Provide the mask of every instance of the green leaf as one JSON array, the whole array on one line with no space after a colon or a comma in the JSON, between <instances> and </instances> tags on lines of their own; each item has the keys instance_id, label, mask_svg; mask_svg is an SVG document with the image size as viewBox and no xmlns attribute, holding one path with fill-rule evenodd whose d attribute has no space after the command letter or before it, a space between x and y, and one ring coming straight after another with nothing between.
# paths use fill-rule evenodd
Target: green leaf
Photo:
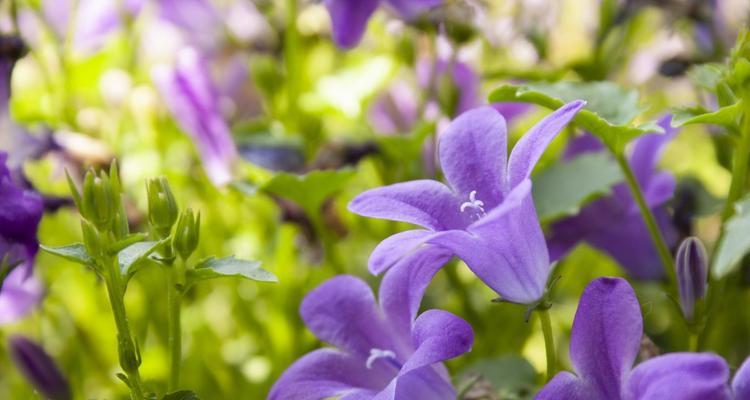
<instances>
[{"instance_id":1,"label":"green leaf","mask_svg":"<svg viewBox=\"0 0 750 400\"><path fill-rule=\"evenodd\" d=\"M729 106L723 107L715 111L712 111L700 106L696 107L689 107L679 108L675 110L672 124L676 127L695 124L711 124L723 126L735 132L739 125L739 121L742 114L739 102Z\"/></svg>"},{"instance_id":2,"label":"green leaf","mask_svg":"<svg viewBox=\"0 0 750 400\"><path fill-rule=\"evenodd\" d=\"M162 397L162 400L201 400L195 392L188 390L181 390L175 392L169 393Z\"/></svg>"},{"instance_id":3,"label":"green leaf","mask_svg":"<svg viewBox=\"0 0 750 400\"><path fill-rule=\"evenodd\" d=\"M93 268L95 265L94 261L88 253L84 245L80 243L58 247L49 247L44 245L40 245L41 249L51 254L61 257L70 261L88 266Z\"/></svg>"},{"instance_id":4,"label":"green leaf","mask_svg":"<svg viewBox=\"0 0 750 400\"><path fill-rule=\"evenodd\" d=\"M744 256L750 252L750 195L739 202L735 204L736 214L728 220L724 227L724 234L722 240L718 246L715 262L712 266L712 272L717 279L722 278L734 271L739 265Z\"/></svg>"},{"instance_id":5,"label":"green leaf","mask_svg":"<svg viewBox=\"0 0 750 400\"><path fill-rule=\"evenodd\" d=\"M238 259L233 256L218 259L211 257L202 261L193 269L187 271L188 278L194 282L202 280L230 276L236 276L263 282L278 282L277 277L272 273L260 267L261 262Z\"/></svg>"},{"instance_id":6,"label":"green leaf","mask_svg":"<svg viewBox=\"0 0 750 400\"><path fill-rule=\"evenodd\" d=\"M715 92L716 87L723 78L727 72L727 69L725 65L715 63L699 64L688 71L688 76L694 84L708 91Z\"/></svg>"},{"instance_id":7,"label":"green leaf","mask_svg":"<svg viewBox=\"0 0 750 400\"><path fill-rule=\"evenodd\" d=\"M146 241L135 243L125 248L118 253L118 261L122 275L126 275L135 273L138 264L146 260L151 253L153 253L162 242L154 241Z\"/></svg>"},{"instance_id":8,"label":"green leaf","mask_svg":"<svg viewBox=\"0 0 750 400\"><path fill-rule=\"evenodd\" d=\"M631 121L642 111L638 105L637 92L623 89L611 82L590 82L586 83L572 82L560 82L549 84L532 84L520 86L512 85L504 85L494 90L489 97L490 102L498 102L509 101L533 103L553 110L561 107L567 102L578 99L586 100L588 105L575 116L574 120L579 126L597 136L614 152L618 154L622 153L627 143L636 137L649 132L662 132L661 128L652 123L645 124L640 126L630 126Z\"/></svg>"},{"instance_id":9,"label":"green leaf","mask_svg":"<svg viewBox=\"0 0 750 400\"><path fill-rule=\"evenodd\" d=\"M263 189L269 192L291 200L304 207L306 212L313 214L317 214L324 201L344 186L354 174L353 170L348 169L344 170L317 170L304 175L298 175L282 172L277 174L263 186Z\"/></svg>"},{"instance_id":10,"label":"green leaf","mask_svg":"<svg viewBox=\"0 0 750 400\"><path fill-rule=\"evenodd\" d=\"M524 398L534 391L536 383L537 373L531 364L525 359L516 355L507 355L496 358L481 359L464 369L459 376L458 382L476 382L465 393L472 394L471 398L517 398Z\"/></svg>"},{"instance_id":11,"label":"green leaf","mask_svg":"<svg viewBox=\"0 0 750 400\"><path fill-rule=\"evenodd\" d=\"M613 185L623 180L623 176L619 167L609 154L600 152L584 154L569 161L559 163L541 172L534 178L533 195L538 216L542 222L549 222L558 218L575 214L580 210L581 206L609 192Z\"/></svg>"}]
</instances>

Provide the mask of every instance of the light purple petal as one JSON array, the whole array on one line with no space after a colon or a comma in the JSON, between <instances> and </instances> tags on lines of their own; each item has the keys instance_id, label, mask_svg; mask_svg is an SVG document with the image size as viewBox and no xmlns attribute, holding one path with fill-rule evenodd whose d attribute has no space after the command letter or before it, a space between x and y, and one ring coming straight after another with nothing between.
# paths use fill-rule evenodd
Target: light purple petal
<instances>
[{"instance_id":1,"label":"light purple petal","mask_svg":"<svg viewBox=\"0 0 750 400\"><path fill-rule=\"evenodd\" d=\"M535 397L535 400L598 400L599 394L591 389L586 383L582 381L570 372L564 371L559 373L542 388Z\"/></svg>"},{"instance_id":2,"label":"light purple petal","mask_svg":"<svg viewBox=\"0 0 750 400\"><path fill-rule=\"evenodd\" d=\"M416 349L415 351L401 369L400 374L405 374L411 371L456 357L469 351L473 344L473 331L470 325L462 319L448 312L440 310L428 310L420 315L415 321L412 333L412 339Z\"/></svg>"},{"instance_id":3,"label":"light purple petal","mask_svg":"<svg viewBox=\"0 0 750 400\"><path fill-rule=\"evenodd\" d=\"M393 380L386 389L379 393L371 400L391 400L414 399L445 400L456 400L456 391L448 380L435 371L435 369L430 367L423 367Z\"/></svg>"},{"instance_id":4,"label":"light purple petal","mask_svg":"<svg viewBox=\"0 0 750 400\"><path fill-rule=\"evenodd\" d=\"M530 190L531 184L528 180L518 185L508 196L503 203L469 228L469 231L455 230L438 233L427 242L450 249L455 255L464 260L471 270L486 284L507 301L525 304L533 303L542 296L549 272L549 260L545 240L535 212Z\"/></svg>"},{"instance_id":5,"label":"light purple petal","mask_svg":"<svg viewBox=\"0 0 750 400\"><path fill-rule=\"evenodd\" d=\"M535 165L548 145L587 103L581 100L577 100L566 104L548 116L538 123L517 142L510 156L508 163L508 184L510 189L525 179L529 178Z\"/></svg>"},{"instance_id":6,"label":"light purple petal","mask_svg":"<svg viewBox=\"0 0 750 400\"><path fill-rule=\"evenodd\" d=\"M467 217L459 213L459 202L449 188L439 182L431 180L415 180L417 181L404 182L369 190L355 197L349 204L348 209L357 214L368 217L386 219L411 223L433 230L442 230L463 227L467 225Z\"/></svg>"},{"instance_id":7,"label":"light purple petal","mask_svg":"<svg viewBox=\"0 0 750 400\"><path fill-rule=\"evenodd\" d=\"M325 4L331 17L333 41L341 48L351 48L355 46L360 42L368 23L369 19L376 9L380 0L359 0L355 1L347 0L325 0Z\"/></svg>"},{"instance_id":8,"label":"light purple petal","mask_svg":"<svg viewBox=\"0 0 750 400\"><path fill-rule=\"evenodd\" d=\"M533 108L533 105L528 103L506 102L499 103L494 103L489 105L500 113L505 119L508 125L512 124L514 120L515 120Z\"/></svg>"},{"instance_id":9,"label":"light purple petal","mask_svg":"<svg viewBox=\"0 0 750 400\"><path fill-rule=\"evenodd\" d=\"M732 382L732 388L734 395L735 399L739 400L744 399L750 399L750 358L747 358L736 372Z\"/></svg>"},{"instance_id":10,"label":"light purple petal","mask_svg":"<svg viewBox=\"0 0 750 400\"><path fill-rule=\"evenodd\" d=\"M676 184L675 178L672 174L665 172L655 172L649 179L649 184L643 187L644 192L643 194L646 201L650 208L654 208L662 205L673 197ZM632 202L637 208L637 205L634 200Z\"/></svg>"},{"instance_id":11,"label":"light purple petal","mask_svg":"<svg viewBox=\"0 0 750 400\"><path fill-rule=\"evenodd\" d=\"M385 0L389 7L395 11L403 18L408 20L418 16L431 8L438 6L443 3L443 0Z\"/></svg>"},{"instance_id":12,"label":"light purple petal","mask_svg":"<svg viewBox=\"0 0 750 400\"><path fill-rule=\"evenodd\" d=\"M333 349L320 349L312 352L304 356L291 365L279 378L271 389L268 396L268 400L316 400L325 398L341 396L348 399L367 399L361 394L366 393L368 389L374 392L386 386L392 377L378 374L375 370L367 369L362 359Z\"/></svg>"},{"instance_id":13,"label":"light purple petal","mask_svg":"<svg viewBox=\"0 0 750 400\"><path fill-rule=\"evenodd\" d=\"M592 391L604 398L615 399L619 398L622 385L638 353L642 332L642 318L639 304L633 290L627 282L620 278L598 278L588 285L581 297L572 328L570 343L570 358L577 375L591 386Z\"/></svg>"},{"instance_id":14,"label":"light purple petal","mask_svg":"<svg viewBox=\"0 0 750 400\"><path fill-rule=\"evenodd\" d=\"M674 353L651 359L637 366L630 375L622 397L626 400L656 400L669 399L692 400L730 400L731 397L727 383L729 376L729 370L724 360L719 356L708 353Z\"/></svg>"},{"instance_id":15,"label":"light purple petal","mask_svg":"<svg viewBox=\"0 0 750 400\"><path fill-rule=\"evenodd\" d=\"M447 180L457 194L467 201L470 192L476 191L476 198L484 203L484 209L489 210L497 206L502 200L503 196L502 189L507 153L507 132L504 118L491 107L482 107L465 112L454 120L439 138L439 155L441 166Z\"/></svg>"},{"instance_id":16,"label":"light purple petal","mask_svg":"<svg viewBox=\"0 0 750 400\"><path fill-rule=\"evenodd\" d=\"M31 273L30 263L26 265L17 267L7 275L3 282L0 292L0 325L7 324L15 321L28 314L39 302L43 295L43 288L40 282Z\"/></svg>"},{"instance_id":17,"label":"light purple petal","mask_svg":"<svg viewBox=\"0 0 750 400\"><path fill-rule=\"evenodd\" d=\"M410 338L412 326L420 306L425 291L435 274L452 256L451 252L436 246L426 245L419 250L406 257L388 271L384 277L379 290L379 298L381 307L393 330L396 338L409 338L408 343L401 343L399 347L408 347L412 346Z\"/></svg>"},{"instance_id":18,"label":"light purple petal","mask_svg":"<svg viewBox=\"0 0 750 400\"><path fill-rule=\"evenodd\" d=\"M659 133L642 135L635 140L633 150L629 158L629 163L637 180L642 187L649 187L651 177L655 174L657 165L666 145L677 134L678 129L671 127L671 115L666 115L658 121L659 126L663 128L665 132L661 134Z\"/></svg>"},{"instance_id":19,"label":"light purple petal","mask_svg":"<svg viewBox=\"0 0 750 400\"><path fill-rule=\"evenodd\" d=\"M189 39L189 44L205 49L210 49L214 47L223 32L224 26L223 17L215 5L207 0L159 0L159 13L160 17L181 29Z\"/></svg>"},{"instance_id":20,"label":"light purple petal","mask_svg":"<svg viewBox=\"0 0 750 400\"><path fill-rule=\"evenodd\" d=\"M428 237L435 233L425 230L411 230L398 233L391 236L379 243L370 255L368 262L368 269L372 274L377 275L390 268L405 257L414 252L424 243Z\"/></svg>"}]
</instances>

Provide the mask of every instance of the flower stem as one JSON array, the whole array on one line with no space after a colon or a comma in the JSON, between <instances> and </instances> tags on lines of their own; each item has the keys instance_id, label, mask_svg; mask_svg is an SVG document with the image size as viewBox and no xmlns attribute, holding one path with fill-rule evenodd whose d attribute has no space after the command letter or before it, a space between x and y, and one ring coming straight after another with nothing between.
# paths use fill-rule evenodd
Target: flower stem
<instances>
[{"instance_id":1,"label":"flower stem","mask_svg":"<svg viewBox=\"0 0 750 400\"><path fill-rule=\"evenodd\" d=\"M699 335L697 332L693 332L689 333L689 340L688 351L693 352L694 352L698 351L698 347Z\"/></svg>"},{"instance_id":2,"label":"flower stem","mask_svg":"<svg viewBox=\"0 0 750 400\"><path fill-rule=\"evenodd\" d=\"M168 301L168 340L170 359L170 374L168 384L168 391L171 392L177 389L179 384L181 361L182 352L181 351L181 305L182 295L181 290L178 285L179 279L178 274L181 272L177 270L182 262L181 260L176 262L170 270L167 278L168 282L167 303Z\"/></svg>"},{"instance_id":3,"label":"flower stem","mask_svg":"<svg viewBox=\"0 0 750 400\"><path fill-rule=\"evenodd\" d=\"M676 279L676 275L673 258L669 249L659 229L654 217L643 196L642 192L633 172L627 160L623 154L616 154L616 158L620 167L624 174L628 185L633 196L639 208L641 214L645 222L650 235L659 255L669 283L669 293L675 297L677 292Z\"/></svg>"},{"instance_id":4,"label":"flower stem","mask_svg":"<svg viewBox=\"0 0 750 400\"><path fill-rule=\"evenodd\" d=\"M112 310L117 331L117 335L119 362L121 367L126 374L131 393L131 399L136 400L143 400L144 396L139 372L140 358L133 339L131 333L124 303L124 290L123 281L120 273L118 259L115 257L107 261L108 269L105 279L108 295Z\"/></svg>"},{"instance_id":5,"label":"flower stem","mask_svg":"<svg viewBox=\"0 0 750 400\"><path fill-rule=\"evenodd\" d=\"M547 374L546 379L547 381L551 380L555 373L556 365L556 354L550 316L549 309L537 309L539 316L545 343Z\"/></svg>"},{"instance_id":6,"label":"flower stem","mask_svg":"<svg viewBox=\"0 0 750 400\"><path fill-rule=\"evenodd\" d=\"M739 142L735 149L733 156L732 177L729 191L722 214L722 223L734 214L734 204L742 195L746 187L747 181L747 172L750 155L750 104L746 104L748 101L743 100L743 121L741 135Z\"/></svg>"}]
</instances>

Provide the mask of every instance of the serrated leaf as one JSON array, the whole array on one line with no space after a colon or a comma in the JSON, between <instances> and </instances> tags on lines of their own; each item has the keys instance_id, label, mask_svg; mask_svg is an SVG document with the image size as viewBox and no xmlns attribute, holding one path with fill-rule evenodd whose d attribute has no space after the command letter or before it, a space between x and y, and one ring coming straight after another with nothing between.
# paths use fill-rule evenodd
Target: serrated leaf
<instances>
[{"instance_id":1,"label":"serrated leaf","mask_svg":"<svg viewBox=\"0 0 750 400\"><path fill-rule=\"evenodd\" d=\"M49 247L44 245L40 245L41 249L51 254L61 257L70 261L85 265L91 267L95 267L94 261L88 253L84 245L80 243L70 245L57 247Z\"/></svg>"},{"instance_id":2,"label":"serrated leaf","mask_svg":"<svg viewBox=\"0 0 750 400\"><path fill-rule=\"evenodd\" d=\"M142 242L135 243L125 248L118 253L118 261L122 275L127 275L135 272L134 268L139 263L146 260L150 254L154 252L161 243L156 241L144 241Z\"/></svg>"},{"instance_id":3,"label":"serrated leaf","mask_svg":"<svg viewBox=\"0 0 750 400\"><path fill-rule=\"evenodd\" d=\"M261 267L261 262L238 259L233 256L218 259L211 257L202 261L193 269L187 271L189 280L197 281L215 278L231 276L236 276L263 282L278 282L277 276Z\"/></svg>"},{"instance_id":4,"label":"serrated leaf","mask_svg":"<svg viewBox=\"0 0 750 400\"><path fill-rule=\"evenodd\" d=\"M471 398L507 398L521 398L522 394L532 392L536 385L537 373L532 365L524 358L514 355L509 355L496 358L482 359L466 367L459 375L458 382L474 380L476 383L466 391L467 395L471 394Z\"/></svg>"},{"instance_id":5,"label":"serrated leaf","mask_svg":"<svg viewBox=\"0 0 750 400\"><path fill-rule=\"evenodd\" d=\"M688 76L694 84L706 90L713 92L715 91L718 84L727 72L727 70L725 66L721 64L711 63L703 64L692 67L688 72Z\"/></svg>"},{"instance_id":6,"label":"serrated leaf","mask_svg":"<svg viewBox=\"0 0 750 400\"><path fill-rule=\"evenodd\" d=\"M195 392L188 390L181 390L175 392L169 393L162 397L162 400L201 400Z\"/></svg>"},{"instance_id":7,"label":"serrated leaf","mask_svg":"<svg viewBox=\"0 0 750 400\"><path fill-rule=\"evenodd\" d=\"M541 172L534 178L533 195L539 219L546 223L558 218L576 214L582 206L600 196L608 193L613 185L623 180L623 176L619 167L609 154L603 152L584 154L566 162L562 162Z\"/></svg>"},{"instance_id":8,"label":"serrated leaf","mask_svg":"<svg viewBox=\"0 0 750 400\"><path fill-rule=\"evenodd\" d=\"M494 90L489 97L490 102L510 101L532 103L554 110L559 108L569 101L580 99L587 100L587 105L573 118L576 124L600 138L606 146L616 153L621 154L629 141L643 134L653 132L660 132L664 130L653 124L646 124L639 126L630 126L630 122L641 112L637 102L637 92L626 90L610 82L590 82L586 83L570 82L559 82L551 84L505 85Z\"/></svg>"},{"instance_id":9,"label":"serrated leaf","mask_svg":"<svg viewBox=\"0 0 750 400\"><path fill-rule=\"evenodd\" d=\"M303 207L309 213L317 213L324 201L334 193L340 190L354 174L354 170L322 170L314 171L304 175L297 175L283 172L275 174L273 178L263 185L263 189L269 192L291 200Z\"/></svg>"},{"instance_id":10,"label":"serrated leaf","mask_svg":"<svg viewBox=\"0 0 750 400\"><path fill-rule=\"evenodd\" d=\"M750 195L735 205L736 213L725 223L722 241L718 244L715 262L712 266L712 271L715 277L719 279L724 277L734 271L739 265L744 256L750 252Z\"/></svg>"},{"instance_id":11,"label":"serrated leaf","mask_svg":"<svg viewBox=\"0 0 750 400\"><path fill-rule=\"evenodd\" d=\"M672 125L676 127L695 124L711 124L723 126L733 131L738 127L741 113L739 102L732 105L720 108L716 111L712 111L700 106L696 107L691 107L679 108L675 110Z\"/></svg>"}]
</instances>

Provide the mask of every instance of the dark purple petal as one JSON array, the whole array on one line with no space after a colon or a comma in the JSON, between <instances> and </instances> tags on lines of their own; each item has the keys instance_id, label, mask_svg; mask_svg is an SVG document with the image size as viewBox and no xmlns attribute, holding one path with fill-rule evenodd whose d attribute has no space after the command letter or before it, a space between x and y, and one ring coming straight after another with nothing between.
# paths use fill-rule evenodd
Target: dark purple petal
<instances>
[{"instance_id":1,"label":"dark purple petal","mask_svg":"<svg viewBox=\"0 0 750 400\"><path fill-rule=\"evenodd\" d=\"M585 238L588 233L590 228L588 225L584 215L578 215L562 219L553 223L550 227L547 243L550 259L552 262L557 261L566 255L581 241Z\"/></svg>"},{"instance_id":2,"label":"dark purple petal","mask_svg":"<svg viewBox=\"0 0 750 400\"><path fill-rule=\"evenodd\" d=\"M271 389L268 396L268 400L317 400L325 398L342 396L347 399L368 399L373 397L362 396L370 391L374 393L386 387L392 376L379 374L377 370L366 368L364 359L332 349L320 349L312 352L304 356L291 365L279 378Z\"/></svg>"},{"instance_id":3,"label":"dark purple petal","mask_svg":"<svg viewBox=\"0 0 750 400\"><path fill-rule=\"evenodd\" d=\"M369 19L376 9L380 0L359 0L355 1L347 0L325 0L325 4L331 17L333 41L340 47L345 48L351 48L355 46L360 42L368 23Z\"/></svg>"},{"instance_id":4,"label":"dark purple petal","mask_svg":"<svg viewBox=\"0 0 750 400\"><path fill-rule=\"evenodd\" d=\"M410 254L416 251L418 247L425 243L426 239L435 233L425 230L411 230L398 233L391 236L382 241L373 251L370 255L368 262L368 269L372 274L377 275L388 269Z\"/></svg>"},{"instance_id":5,"label":"dark purple petal","mask_svg":"<svg viewBox=\"0 0 750 400\"><path fill-rule=\"evenodd\" d=\"M587 132L582 135L576 137L569 141L562 155L562 159L566 161L587 153L594 153L606 150L603 144L597 137Z\"/></svg>"},{"instance_id":6,"label":"dark purple petal","mask_svg":"<svg viewBox=\"0 0 750 400\"><path fill-rule=\"evenodd\" d=\"M656 170L657 164L664 150L666 144L677 134L678 130L671 127L671 115L666 115L659 120L658 125L664 129L664 133L649 134L643 135L637 138L634 145L633 150L629 158L629 163L637 180L642 187L648 187L651 179Z\"/></svg>"},{"instance_id":7,"label":"dark purple petal","mask_svg":"<svg viewBox=\"0 0 750 400\"><path fill-rule=\"evenodd\" d=\"M473 331L470 325L462 319L448 312L440 310L428 310L420 315L415 321L412 333L412 339L416 349L401 370L399 374L405 374L411 371L456 357L469 351L473 344Z\"/></svg>"},{"instance_id":8,"label":"dark purple petal","mask_svg":"<svg viewBox=\"0 0 750 400\"><path fill-rule=\"evenodd\" d=\"M508 163L508 174L507 183L511 189L525 179L529 178L535 165L548 145L587 103L581 100L577 100L566 104L548 116L538 123L518 141L510 155Z\"/></svg>"},{"instance_id":9,"label":"dark purple petal","mask_svg":"<svg viewBox=\"0 0 750 400\"><path fill-rule=\"evenodd\" d=\"M729 370L724 360L719 356L708 353L674 353L650 359L638 365L631 373L624 389L622 399L627 400L654 400L669 399L692 400L728 400L732 398L727 383L729 376Z\"/></svg>"},{"instance_id":10,"label":"dark purple petal","mask_svg":"<svg viewBox=\"0 0 750 400\"><path fill-rule=\"evenodd\" d=\"M8 274L3 282L0 291L0 325L7 324L15 321L26 315L38 304L42 297L44 290L38 279L31 274L31 263L17 267Z\"/></svg>"},{"instance_id":11,"label":"dark purple petal","mask_svg":"<svg viewBox=\"0 0 750 400\"><path fill-rule=\"evenodd\" d=\"M587 384L569 372L564 371L559 373L542 388L535 397L535 400L599 400L599 394L591 389Z\"/></svg>"},{"instance_id":12,"label":"dark purple petal","mask_svg":"<svg viewBox=\"0 0 750 400\"><path fill-rule=\"evenodd\" d=\"M507 301L525 304L533 303L542 296L549 272L549 258L543 234L537 218L530 192L531 184L528 180L518 185L503 202L486 216L465 230L453 230L437 234L427 242L449 249L466 263L469 268L486 284Z\"/></svg>"},{"instance_id":13,"label":"dark purple petal","mask_svg":"<svg viewBox=\"0 0 750 400\"><path fill-rule=\"evenodd\" d=\"M439 155L441 166L447 180L459 196L465 201L469 200L468 196L471 192L476 191L476 198L484 203L485 210L489 210L497 206L503 199L502 187L506 165L507 143L507 134L505 120L497 111L490 107L481 107L464 113L454 120L440 137L439 142Z\"/></svg>"},{"instance_id":14,"label":"dark purple petal","mask_svg":"<svg viewBox=\"0 0 750 400\"><path fill-rule=\"evenodd\" d=\"M656 172L658 173L653 173L649 179L649 184L643 187L643 194L646 202L652 209L662 205L673 197L676 184L675 178L672 174L665 172ZM633 211L639 210L636 204L628 192L629 202Z\"/></svg>"},{"instance_id":15,"label":"dark purple petal","mask_svg":"<svg viewBox=\"0 0 750 400\"><path fill-rule=\"evenodd\" d=\"M380 287L379 294L380 305L391 327L395 332L395 338L410 338L412 326L418 311L425 291L435 274L452 256L451 252L436 246L427 245L403 259L392 268L388 272L384 277ZM406 345L402 343L400 347L409 347L413 344L409 339Z\"/></svg>"},{"instance_id":16,"label":"dark purple petal","mask_svg":"<svg viewBox=\"0 0 750 400\"><path fill-rule=\"evenodd\" d=\"M386 4L395 11L403 18L408 20L418 16L431 8L438 6L443 3L443 0L385 0Z\"/></svg>"},{"instance_id":17,"label":"dark purple petal","mask_svg":"<svg viewBox=\"0 0 750 400\"><path fill-rule=\"evenodd\" d=\"M46 353L42 347L27 338L19 336L14 336L9 339L9 350L11 358L18 369L35 389L49 399L54 400L67 400L72 398L69 384L58 367L53 359Z\"/></svg>"},{"instance_id":18,"label":"dark purple petal","mask_svg":"<svg viewBox=\"0 0 750 400\"><path fill-rule=\"evenodd\" d=\"M368 357L372 348L394 350L394 345L386 321L377 306L371 289L365 282L358 278L348 275L339 275L321 284L304 298L300 308L300 313L306 325L319 339L360 357L364 360Z\"/></svg>"},{"instance_id":19,"label":"dark purple petal","mask_svg":"<svg viewBox=\"0 0 750 400\"><path fill-rule=\"evenodd\" d=\"M348 208L351 212L368 217L386 219L411 223L433 230L441 230L464 227L467 225L467 217L461 215L459 201L448 187L439 182L430 180L418 180L400 183L369 190L357 196L349 203Z\"/></svg>"},{"instance_id":20,"label":"dark purple petal","mask_svg":"<svg viewBox=\"0 0 750 400\"><path fill-rule=\"evenodd\" d=\"M736 372L732 382L732 388L734 395L735 399L739 400L744 399L750 399L750 358L747 358Z\"/></svg>"},{"instance_id":21,"label":"dark purple petal","mask_svg":"<svg viewBox=\"0 0 750 400\"><path fill-rule=\"evenodd\" d=\"M570 359L578 376L591 387L592 392L603 398L616 399L620 397L621 387L638 353L642 332L642 318L639 304L633 290L627 282L620 278L598 278L588 285L581 297L572 328L570 343Z\"/></svg>"}]
</instances>

